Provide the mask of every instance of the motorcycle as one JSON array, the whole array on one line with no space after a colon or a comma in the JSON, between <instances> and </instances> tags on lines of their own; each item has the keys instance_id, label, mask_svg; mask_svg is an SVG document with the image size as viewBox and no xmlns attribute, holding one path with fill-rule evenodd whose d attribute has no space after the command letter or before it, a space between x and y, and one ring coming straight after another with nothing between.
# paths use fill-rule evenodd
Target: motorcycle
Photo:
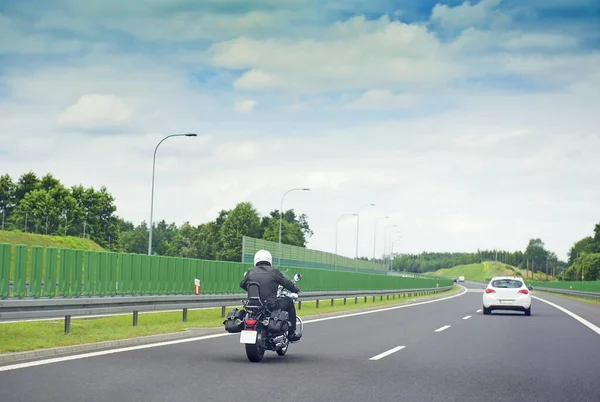
<instances>
[{"instance_id":1,"label":"motorcycle","mask_svg":"<svg viewBox=\"0 0 600 402\"><path fill-rule=\"evenodd\" d=\"M261 362L266 351L275 351L279 356L283 356L287 353L290 342L288 338L291 324L287 311L277 309L270 311L262 302L260 298L260 284L251 281L247 286L248 298L242 302L243 306L242 310L235 309L229 312L228 318L224 322L226 330L231 333L240 332L240 343L244 344L247 357L251 362ZM280 285L277 294L278 298L289 297L294 303L298 298L298 294L289 291ZM300 335L303 331L303 321L297 314L296 319L296 330ZM292 280L297 283L303 276L297 272Z\"/></svg>"}]
</instances>

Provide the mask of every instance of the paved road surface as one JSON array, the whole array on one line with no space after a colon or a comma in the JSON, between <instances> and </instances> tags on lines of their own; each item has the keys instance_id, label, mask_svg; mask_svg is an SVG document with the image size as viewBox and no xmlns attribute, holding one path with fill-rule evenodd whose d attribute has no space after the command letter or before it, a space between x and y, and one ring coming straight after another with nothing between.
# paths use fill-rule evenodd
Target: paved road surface
<instances>
[{"instance_id":1,"label":"paved road surface","mask_svg":"<svg viewBox=\"0 0 600 402\"><path fill-rule=\"evenodd\" d=\"M277 400L281 398L294 401L390 401L531 402L600 401L600 335L553 307L535 300L531 318L521 314L499 312L487 317L481 314L481 291L474 289L461 296L438 302L344 318L307 323L301 343L291 345L285 358L269 352L261 364L249 363L237 336L228 336L9 370L0 372L0 401L22 402L121 401L196 401Z\"/></svg>"}]
</instances>

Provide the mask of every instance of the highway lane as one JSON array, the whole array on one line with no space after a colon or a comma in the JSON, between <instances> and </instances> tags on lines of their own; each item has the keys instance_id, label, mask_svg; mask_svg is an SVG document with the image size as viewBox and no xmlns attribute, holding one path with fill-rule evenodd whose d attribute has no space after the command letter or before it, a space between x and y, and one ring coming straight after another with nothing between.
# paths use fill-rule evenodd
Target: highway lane
<instances>
[{"instance_id":1,"label":"highway lane","mask_svg":"<svg viewBox=\"0 0 600 402\"><path fill-rule=\"evenodd\" d=\"M545 300L561 306L578 315L582 318L590 322L599 327L600 327L600 304L585 302L565 297L562 297L555 294L536 291L535 286L533 289L532 296L541 298ZM467 282L469 288L474 289L484 289L486 285L474 282Z\"/></svg>"},{"instance_id":2,"label":"highway lane","mask_svg":"<svg viewBox=\"0 0 600 402\"><path fill-rule=\"evenodd\" d=\"M569 310L596 325L600 327L600 304L596 303L585 302L542 292L536 292L534 287L533 295L559 305Z\"/></svg>"},{"instance_id":3,"label":"highway lane","mask_svg":"<svg viewBox=\"0 0 600 402\"><path fill-rule=\"evenodd\" d=\"M0 400L21 401L170 401L229 401L241 398L269 399L286 397L314 400L364 401L377 400L420 401L424 400L475 401L599 401L600 393L593 385L600 367L600 336L557 309L535 300L532 317L502 313L485 316L477 312L481 307L481 293L470 293L444 301L338 319L307 323L303 341L290 347L289 354L282 358L270 352L260 364L249 363L236 335L218 338L0 372ZM368 360L389 350L395 351L377 360Z\"/></svg>"},{"instance_id":4,"label":"highway lane","mask_svg":"<svg viewBox=\"0 0 600 402\"><path fill-rule=\"evenodd\" d=\"M403 354L380 361L382 372L389 372L410 362L404 373L402 383L406 394L423 396L423 400L444 400L444 394L451 400L468 402L485 401L562 401L595 402L600 401L600 390L597 383L600 366L600 336L560 311L539 301L534 300L534 309L531 317L526 317L520 313L494 312L489 317L478 313L461 323L457 320L443 333L443 338L425 340L416 348L406 348ZM420 393L428 381L437 385L428 389L427 398ZM381 386L385 390L385 377Z\"/></svg>"}]
</instances>

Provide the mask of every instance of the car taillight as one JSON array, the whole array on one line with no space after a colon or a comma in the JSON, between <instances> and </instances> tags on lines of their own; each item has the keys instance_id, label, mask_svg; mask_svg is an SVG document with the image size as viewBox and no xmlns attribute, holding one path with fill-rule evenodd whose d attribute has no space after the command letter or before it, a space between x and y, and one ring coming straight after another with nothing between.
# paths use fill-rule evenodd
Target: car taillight
<instances>
[{"instance_id":1,"label":"car taillight","mask_svg":"<svg viewBox=\"0 0 600 402\"><path fill-rule=\"evenodd\" d=\"M530 292L526 289L522 289L518 291L518 293L522 294L526 294L525 295L529 293Z\"/></svg>"},{"instance_id":2,"label":"car taillight","mask_svg":"<svg viewBox=\"0 0 600 402\"><path fill-rule=\"evenodd\" d=\"M495 293L495 290L491 289L492 288L487 288L486 290L485 288L485 293L487 294L491 293Z\"/></svg>"}]
</instances>

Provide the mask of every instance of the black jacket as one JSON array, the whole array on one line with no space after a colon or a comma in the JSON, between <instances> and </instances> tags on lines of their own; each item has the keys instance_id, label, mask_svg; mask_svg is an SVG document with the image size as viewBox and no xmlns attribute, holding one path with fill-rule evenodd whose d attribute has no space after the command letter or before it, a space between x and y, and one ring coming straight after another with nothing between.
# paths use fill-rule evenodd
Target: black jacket
<instances>
[{"instance_id":1,"label":"black jacket","mask_svg":"<svg viewBox=\"0 0 600 402\"><path fill-rule=\"evenodd\" d=\"M292 292L298 293L300 290L293 281L288 279L276 268L266 265L259 266L255 266L248 270L244 278L240 283L240 287L247 291L247 284L250 282L257 282L260 286L260 299L270 304L276 301L277 295L278 285L282 286L286 289Z\"/></svg>"}]
</instances>

